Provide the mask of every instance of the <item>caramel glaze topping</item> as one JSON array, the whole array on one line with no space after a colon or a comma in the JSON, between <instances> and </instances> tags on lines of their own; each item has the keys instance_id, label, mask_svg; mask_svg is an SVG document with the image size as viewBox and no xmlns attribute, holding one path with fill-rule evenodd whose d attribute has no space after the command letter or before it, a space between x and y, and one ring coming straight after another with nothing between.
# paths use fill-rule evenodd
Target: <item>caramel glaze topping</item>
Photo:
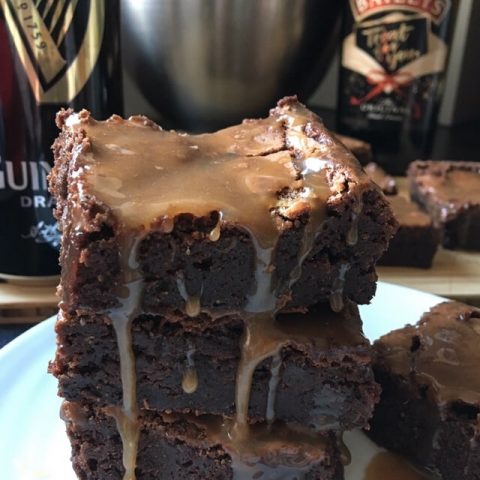
<instances>
[{"instance_id":1,"label":"caramel glaze topping","mask_svg":"<svg viewBox=\"0 0 480 480\"><path fill-rule=\"evenodd\" d=\"M69 175L77 181L78 196L91 195L110 209L118 224L123 285L119 292L119 307L108 313L116 331L120 351L124 406L109 411L115 417L123 440L125 473L124 480L134 480L138 433L135 385L135 363L131 342L131 323L140 312L142 281L136 261L136 246L143 234L158 226L167 233L173 230L175 219L179 214L188 213L201 217L217 211L220 221L208 237L211 242L220 238L223 221L235 224L249 233L256 250L255 289L248 298L242 314L245 324L241 362L237 373L236 418L228 435L239 449L251 443L252 436L247 421L252 375L259 363L270 356L276 359L272 371L271 396L267 416L271 423L274 419L274 397L280 350L287 340L303 330L285 333L275 320L280 294L294 284L301 275L302 263L310 251L325 219L328 197L340 194L353 184L357 186L348 245L357 242L357 225L363 185L371 186L356 160L342 145L331 137L317 118L294 99L284 99L267 119L245 121L239 125L210 134L190 135L164 130L144 117L132 117L126 121L115 115L105 122L96 122L85 111L71 115L64 121L64 129L81 129L87 139L73 151L74 171ZM285 219L295 219L302 214L309 215L297 261L286 285L276 285L273 279L272 257L281 231L277 215ZM177 285L186 302L186 314L196 316L201 310L201 298L189 298L180 278ZM337 309L341 309L344 277L349 268L345 265L334 296ZM193 390L192 375L191 371L185 388Z\"/></svg>"},{"instance_id":2,"label":"caramel glaze topping","mask_svg":"<svg viewBox=\"0 0 480 480\"><path fill-rule=\"evenodd\" d=\"M376 342L381 361L395 374L407 377L413 376L418 384L427 385L429 394L440 404L447 404L453 402L463 402L480 407L480 309L457 302L447 302L436 306L425 314L416 326L409 326L386 335Z\"/></svg>"}]
</instances>

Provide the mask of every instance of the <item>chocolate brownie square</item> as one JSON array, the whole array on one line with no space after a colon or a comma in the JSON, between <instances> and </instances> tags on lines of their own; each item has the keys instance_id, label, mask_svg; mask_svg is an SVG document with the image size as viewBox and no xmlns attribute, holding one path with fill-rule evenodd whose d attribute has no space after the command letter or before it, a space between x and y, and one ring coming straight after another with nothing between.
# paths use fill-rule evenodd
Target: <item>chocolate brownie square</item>
<instances>
[{"instance_id":1,"label":"chocolate brownie square","mask_svg":"<svg viewBox=\"0 0 480 480\"><path fill-rule=\"evenodd\" d=\"M450 249L480 250L480 162L428 161L415 161L410 166L408 170L411 198L419 204L432 218L435 226L441 230L443 246Z\"/></svg>"},{"instance_id":2,"label":"chocolate brownie square","mask_svg":"<svg viewBox=\"0 0 480 480\"><path fill-rule=\"evenodd\" d=\"M381 400L375 411L371 424L370 436L382 446L406 457L419 466L439 475L443 480L478 480L480 476L480 309L457 302L446 302L436 306L424 315L416 326L408 326L385 335L374 343L376 354L374 369L376 378L382 386Z\"/></svg>"}]
</instances>

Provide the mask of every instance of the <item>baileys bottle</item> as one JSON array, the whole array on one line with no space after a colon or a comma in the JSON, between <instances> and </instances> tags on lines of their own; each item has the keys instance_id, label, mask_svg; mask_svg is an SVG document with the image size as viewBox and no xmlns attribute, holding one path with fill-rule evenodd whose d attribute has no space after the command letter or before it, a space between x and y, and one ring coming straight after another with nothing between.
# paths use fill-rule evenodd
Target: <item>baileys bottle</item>
<instances>
[{"instance_id":1,"label":"baileys bottle","mask_svg":"<svg viewBox=\"0 0 480 480\"><path fill-rule=\"evenodd\" d=\"M410 161L428 156L434 131L444 75L449 53L449 42L458 0L348 0L346 6L342 44L341 67L339 90L338 129L341 133L361 138L371 143L378 162L391 173L402 174Z\"/></svg>"}]
</instances>

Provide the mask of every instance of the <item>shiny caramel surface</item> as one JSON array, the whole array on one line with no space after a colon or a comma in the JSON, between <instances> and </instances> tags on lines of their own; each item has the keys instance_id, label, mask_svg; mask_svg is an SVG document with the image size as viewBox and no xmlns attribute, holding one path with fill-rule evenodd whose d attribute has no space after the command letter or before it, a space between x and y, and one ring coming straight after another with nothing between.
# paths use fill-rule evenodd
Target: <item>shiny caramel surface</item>
<instances>
[{"instance_id":1,"label":"shiny caramel surface","mask_svg":"<svg viewBox=\"0 0 480 480\"><path fill-rule=\"evenodd\" d=\"M417 383L428 385L430 394L441 403L461 401L474 405L480 405L480 310L457 302L447 302L437 306L424 316L417 326L410 326L390 333L380 339L377 344L382 360L394 374L406 376L414 375Z\"/></svg>"}]
</instances>

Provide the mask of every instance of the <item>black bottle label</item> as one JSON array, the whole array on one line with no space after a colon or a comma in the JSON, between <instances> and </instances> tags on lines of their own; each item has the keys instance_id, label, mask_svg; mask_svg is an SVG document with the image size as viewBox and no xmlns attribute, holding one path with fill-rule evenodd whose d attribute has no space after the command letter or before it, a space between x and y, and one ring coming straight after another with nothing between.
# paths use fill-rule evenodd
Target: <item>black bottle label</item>
<instances>
[{"instance_id":1,"label":"black bottle label","mask_svg":"<svg viewBox=\"0 0 480 480\"><path fill-rule=\"evenodd\" d=\"M59 234L52 212L52 201L47 188L47 177L52 165L51 145L58 132L55 126L55 114L61 106L76 106L90 108L105 114L113 92L110 88L116 63L112 39L104 31L117 25L113 21L111 26L105 24L106 1L102 0L0 0L0 69L2 76L0 83L0 224L4 226L0 231L0 276L49 276L58 273ZM96 68L100 57L103 68Z\"/></svg>"},{"instance_id":2,"label":"black bottle label","mask_svg":"<svg viewBox=\"0 0 480 480\"><path fill-rule=\"evenodd\" d=\"M104 31L105 1L90 0L87 15L76 13L82 10L80 3L87 0L69 0L53 2L26 0L0 0L0 4L13 42L28 79L32 91L38 104L65 104L71 102L86 84L98 60ZM75 21L75 32L82 32L81 41L71 42L65 40ZM76 51L72 55L72 46Z\"/></svg>"},{"instance_id":3,"label":"black bottle label","mask_svg":"<svg viewBox=\"0 0 480 480\"><path fill-rule=\"evenodd\" d=\"M353 30L343 39L342 66L344 74L341 103L342 116L356 118L357 126L361 128L361 118L369 122L373 121L402 122L407 114L414 121L419 121L435 94L437 83L433 78L445 70L448 49L445 39L446 23L451 6L451 0L350 0L351 13L353 17Z\"/></svg>"}]
</instances>

